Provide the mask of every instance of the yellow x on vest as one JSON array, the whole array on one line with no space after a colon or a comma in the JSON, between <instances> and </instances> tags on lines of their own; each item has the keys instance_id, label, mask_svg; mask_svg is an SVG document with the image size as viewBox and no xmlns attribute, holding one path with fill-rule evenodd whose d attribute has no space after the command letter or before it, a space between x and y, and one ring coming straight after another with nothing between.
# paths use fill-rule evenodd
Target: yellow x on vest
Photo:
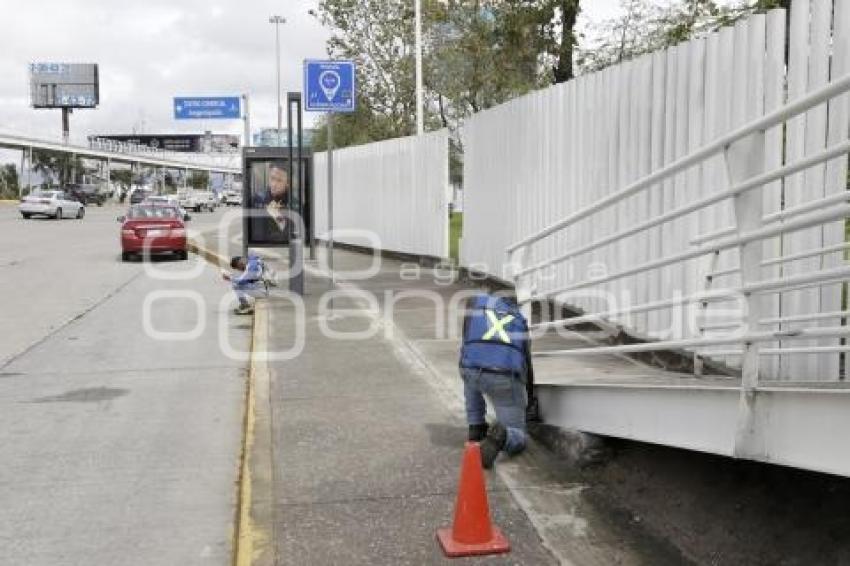
<instances>
[{"instance_id":1,"label":"yellow x on vest","mask_svg":"<svg viewBox=\"0 0 850 566\"><path fill-rule=\"evenodd\" d=\"M508 315L500 319L496 315L492 310L485 310L487 316L491 325L487 332L483 335L482 340L491 340L498 334L499 338L504 342L510 344L510 338L504 328L505 325L509 323L514 319L514 315Z\"/></svg>"}]
</instances>

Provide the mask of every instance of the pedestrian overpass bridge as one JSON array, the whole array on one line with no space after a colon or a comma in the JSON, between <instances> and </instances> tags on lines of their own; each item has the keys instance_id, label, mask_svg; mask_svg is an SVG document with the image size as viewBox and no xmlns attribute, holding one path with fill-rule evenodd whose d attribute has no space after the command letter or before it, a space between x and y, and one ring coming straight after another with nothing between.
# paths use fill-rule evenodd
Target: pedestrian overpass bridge
<instances>
[{"instance_id":1,"label":"pedestrian overpass bridge","mask_svg":"<svg viewBox=\"0 0 850 566\"><path fill-rule=\"evenodd\" d=\"M32 165L32 151L37 150L65 153L105 162L108 169L115 163L152 167L162 171L171 170L186 172L195 171L233 175L241 174L240 153L226 153L220 154L206 153L200 154L162 151L144 146L108 140L95 139L84 142L29 136L0 130L0 148L22 151L22 172L24 160Z\"/></svg>"}]
</instances>

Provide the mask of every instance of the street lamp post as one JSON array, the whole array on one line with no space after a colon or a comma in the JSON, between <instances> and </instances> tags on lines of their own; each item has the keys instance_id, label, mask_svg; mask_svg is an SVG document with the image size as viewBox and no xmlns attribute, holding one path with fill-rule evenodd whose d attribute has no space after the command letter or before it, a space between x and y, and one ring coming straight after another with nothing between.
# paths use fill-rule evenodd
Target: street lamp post
<instances>
[{"instance_id":1,"label":"street lamp post","mask_svg":"<svg viewBox=\"0 0 850 566\"><path fill-rule=\"evenodd\" d=\"M278 15L274 15L269 18L269 23L275 24L276 52L276 65L277 87L277 136L279 141L281 135L282 123L281 87L280 74L280 49L279 30L280 24L286 23L286 19Z\"/></svg>"},{"instance_id":2,"label":"street lamp post","mask_svg":"<svg viewBox=\"0 0 850 566\"><path fill-rule=\"evenodd\" d=\"M250 118L249 101L249 96L247 93L242 95L244 109L243 110L244 132L243 147L249 147L251 144L250 136L251 134Z\"/></svg>"}]
</instances>

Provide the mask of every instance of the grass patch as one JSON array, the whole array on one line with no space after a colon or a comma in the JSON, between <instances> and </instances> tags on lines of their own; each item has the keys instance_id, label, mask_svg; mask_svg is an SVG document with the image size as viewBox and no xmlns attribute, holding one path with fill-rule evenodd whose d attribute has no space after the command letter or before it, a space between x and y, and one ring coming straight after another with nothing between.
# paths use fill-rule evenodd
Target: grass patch
<instances>
[{"instance_id":1,"label":"grass patch","mask_svg":"<svg viewBox=\"0 0 850 566\"><path fill-rule=\"evenodd\" d=\"M450 257L455 263L459 263L459 241L462 234L463 218L463 213L458 212L456 213L452 213L450 219L450 231L449 235L450 241Z\"/></svg>"}]
</instances>

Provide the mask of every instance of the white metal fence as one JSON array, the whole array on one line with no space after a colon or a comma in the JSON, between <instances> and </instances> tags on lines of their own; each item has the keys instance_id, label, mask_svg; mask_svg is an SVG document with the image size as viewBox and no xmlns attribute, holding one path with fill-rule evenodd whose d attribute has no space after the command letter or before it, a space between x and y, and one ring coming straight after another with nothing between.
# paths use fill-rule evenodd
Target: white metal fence
<instances>
[{"instance_id":1,"label":"white metal fence","mask_svg":"<svg viewBox=\"0 0 850 566\"><path fill-rule=\"evenodd\" d=\"M844 266L847 168L850 70L850 0L794 0L788 33L784 10L756 16L714 34L529 95L474 116L466 126L464 234L461 247L461 263L508 280L517 274L520 290L540 298L557 298L647 337L671 341L665 347L721 348L715 354L734 366L742 361L735 348L730 352L729 331L738 332L736 342L761 343L761 375L796 380L830 380L838 378L844 319L841 284L849 274ZM784 58L786 38L790 47L787 66Z\"/></svg>"},{"instance_id":2,"label":"white metal fence","mask_svg":"<svg viewBox=\"0 0 850 566\"><path fill-rule=\"evenodd\" d=\"M333 151L333 221L335 241L357 245L441 258L448 257L448 212L449 194L448 135L446 130L421 135L389 140ZM314 160L315 233L323 238L327 231L327 153L316 153Z\"/></svg>"}]
</instances>

